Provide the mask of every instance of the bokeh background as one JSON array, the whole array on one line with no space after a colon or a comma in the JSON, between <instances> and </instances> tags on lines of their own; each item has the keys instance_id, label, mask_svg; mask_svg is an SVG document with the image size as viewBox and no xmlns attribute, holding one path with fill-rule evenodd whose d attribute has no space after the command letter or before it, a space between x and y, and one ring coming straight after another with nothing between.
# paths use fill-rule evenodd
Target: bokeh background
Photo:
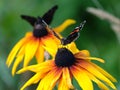
<instances>
[{"instance_id":1,"label":"bokeh background","mask_svg":"<svg viewBox=\"0 0 120 90\"><path fill-rule=\"evenodd\" d=\"M100 19L99 17L92 14L87 11L88 8L91 7L103 10L107 13L112 14L112 15L120 20L120 0L68 0L9 0L0 0L0 90L19 90L21 86L25 83L27 77L28 80L29 74L23 75L15 75L13 78L11 75L11 67L7 69L5 62L8 55L13 46L24 36L27 31L32 31L32 27L26 22L20 18L20 15L23 14L33 16L41 16L50 9L53 5L58 5L59 7L55 14L54 18L50 26L55 27L59 25L65 20L69 18L77 20L76 24L72 25L65 30L62 34L64 37L66 36L77 26L84 20L88 21L87 22L84 27L84 28L80 33L80 38L75 41L77 45L80 50L86 49L90 51L92 57L93 56L94 56L102 58L105 60L105 64L103 64L96 62L97 64L106 70L115 77L118 81L119 82L115 83L116 87L120 90L120 30L119 26L116 33L116 30L112 28L112 24L111 21L104 19ZM30 87L25 90L35 90L35 89L37 85L34 85ZM80 90L76 82L73 82L77 88L79 90ZM99 90L96 84L94 84L95 88L95 90ZM57 90L56 87L55 90Z\"/></svg>"}]
</instances>

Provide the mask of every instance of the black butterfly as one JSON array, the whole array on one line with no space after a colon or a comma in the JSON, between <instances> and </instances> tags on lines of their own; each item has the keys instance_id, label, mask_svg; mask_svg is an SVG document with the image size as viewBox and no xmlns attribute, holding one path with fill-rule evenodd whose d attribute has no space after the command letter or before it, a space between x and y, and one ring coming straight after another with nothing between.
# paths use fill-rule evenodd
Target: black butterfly
<instances>
[{"instance_id":1,"label":"black butterfly","mask_svg":"<svg viewBox=\"0 0 120 90\"><path fill-rule=\"evenodd\" d=\"M52 31L56 37L60 40L62 45L66 45L72 42L73 41L75 41L79 36L79 31L82 30L83 27L86 22L86 20L85 20L81 23L80 24L80 25L73 30L68 36L69 37L63 38L62 39L53 31Z\"/></svg>"},{"instance_id":2,"label":"black butterfly","mask_svg":"<svg viewBox=\"0 0 120 90\"><path fill-rule=\"evenodd\" d=\"M54 14L58 7L56 4L54 7L53 7L49 10L47 11L49 12L47 12L41 17L36 18L36 17L29 16L25 15L21 15L21 18L27 21L33 26L36 24L34 23L39 23L44 22L42 23L50 24L53 18Z\"/></svg>"}]
</instances>

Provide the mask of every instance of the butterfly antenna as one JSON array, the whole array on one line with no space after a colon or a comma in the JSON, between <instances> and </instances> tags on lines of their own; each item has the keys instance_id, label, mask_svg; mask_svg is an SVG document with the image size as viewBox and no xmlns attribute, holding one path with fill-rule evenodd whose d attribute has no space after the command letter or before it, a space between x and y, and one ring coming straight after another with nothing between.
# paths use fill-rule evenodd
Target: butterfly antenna
<instances>
[{"instance_id":1,"label":"butterfly antenna","mask_svg":"<svg viewBox=\"0 0 120 90\"><path fill-rule=\"evenodd\" d=\"M84 20L81 24L80 22L79 30L83 30L82 29L84 26L86 22L86 20Z\"/></svg>"},{"instance_id":2,"label":"butterfly antenna","mask_svg":"<svg viewBox=\"0 0 120 90\"><path fill-rule=\"evenodd\" d=\"M79 26L74 29L76 30L82 30L82 29L84 26L86 22L86 20L83 20L85 21L81 22Z\"/></svg>"},{"instance_id":3,"label":"butterfly antenna","mask_svg":"<svg viewBox=\"0 0 120 90\"><path fill-rule=\"evenodd\" d=\"M56 36L61 42L61 39L56 32L52 30L52 31L55 37Z\"/></svg>"}]
</instances>

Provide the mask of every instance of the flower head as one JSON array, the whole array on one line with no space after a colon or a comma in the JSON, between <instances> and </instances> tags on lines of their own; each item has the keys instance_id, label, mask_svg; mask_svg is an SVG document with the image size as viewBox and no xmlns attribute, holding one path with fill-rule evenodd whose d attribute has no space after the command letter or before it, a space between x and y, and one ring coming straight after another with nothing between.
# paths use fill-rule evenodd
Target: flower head
<instances>
[{"instance_id":1,"label":"flower head","mask_svg":"<svg viewBox=\"0 0 120 90\"><path fill-rule=\"evenodd\" d=\"M9 67L12 63L14 60L15 58L15 61L13 65L12 71L12 75L14 75L18 66L22 61L23 60L24 60L23 67L26 67L35 55L36 59L37 57L37 62L40 63L44 60L44 53L46 49L44 48L52 48L50 49L55 51L51 54L55 54L56 50L57 52L58 44L60 43L58 39L53 35L52 30L55 30L57 32L62 31L62 29L64 29L69 25L75 23L75 21L70 19L66 20L61 26L62 27L61 29L55 28L57 29L52 29L47 25L50 24L53 17L53 15L55 11L57 8L57 6L55 6L47 12L43 17L39 17L37 18L29 16L24 15L20 16L25 20L29 22L33 27L33 32L27 32L25 36L26 37L24 37L14 46L9 55L7 59L6 63L8 66Z\"/></svg>"},{"instance_id":2,"label":"flower head","mask_svg":"<svg viewBox=\"0 0 120 90\"><path fill-rule=\"evenodd\" d=\"M99 58L94 57L90 57L90 55L89 51L85 50L78 51L78 49L74 47L76 46L70 47L68 47L67 44L65 45L61 45L58 49L55 57L53 60L49 60L45 62L35 65L33 65L26 67L22 69L17 72L19 74L24 72L28 70L29 70L35 73L35 75L26 82L20 90L23 90L28 86L32 84L35 84L39 82L38 86L36 90L52 90L57 83L58 85L58 90L66 90L75 89L75 88L72 83L72 79L75 78L79 85L82 89L83 90L93 90L93 83L91 82L95 82L102 90L109 90L108 86L109 86L114 89L116 89L116 88L112 82L116 82L116 80L108 73L100 67L92 62L90 61L92 60L96 60L103 63L105 61ZM71 36L68 36L73 38L76 38L76 32L79 33L75 30L77 30L76 28L71 35L70 33ZM71 45L71 42L75 39L73 39L69 41ZM67 39L64 41L62 42L66 42ZM71 49L73 48L77 50L75 50ZM75 35L75 37L74 37L74 33ZM80 27L79 28L80 30ZM69 39L71 38L68 38Z\"/></svg>"},{"instance_id":3,"label":"flower head","mask_svg":"<svg viewBox=\"0 0 120 90\"><path fill-rule=\"evenodd\" d=\"M92 81L96 83L102 90L108 90L110 89L106 86L109 86L114 89L117 89L111 81L116 82L116 80L108 73L100 67L92 62L90 61L92 60L96 60L102 62L104 62L105 61L99 58L91 57L89 56L89 52L86 50L79 51L78 53L73 54L69 49L65 48L59 48L55 58L55 60L49 60L40 64L36 65L29 66L22 69L17 72L19 74L24 72L28 70L29 70L36 73L35 74L31 79L26 82L20 90L23 90L28 86L32 84L38 83L39 81L39 84L36 90L52 90L57 83L58 83L58 90L66 90L73 89L75 88L72 83L72 78L74 77L78 83L82 90L93 90L93 85Z\"/></svg>"}]
</instances>

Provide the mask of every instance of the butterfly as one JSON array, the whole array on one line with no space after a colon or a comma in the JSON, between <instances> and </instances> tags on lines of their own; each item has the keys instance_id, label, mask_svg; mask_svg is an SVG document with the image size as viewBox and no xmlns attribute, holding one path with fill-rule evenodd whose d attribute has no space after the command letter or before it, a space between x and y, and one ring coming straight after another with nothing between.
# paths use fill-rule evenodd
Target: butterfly
<instances>
[{"instance_id":1,"label":"butterfly","mask_svg":"<svg viewBox=\"0 0 120 90\"><path fill-rule=\"evenodd\" d=\"M34 25L37 24L43 23L47 25L48 23L48 26L51 22L53 18L54 14L58 7L56 4L55 6L53 6L49 11L48 9L48 13L47 11L42 17L36 17L38 18L31 16L25 15L21 15L21 18L25 20L31 24L32 26L36 26Z\"/></svg>"},{"instance_id":2,"label":"butterfly","mask_svg":"<svg viewBox=\"0 0 120 90\"><path fill-rule=\"evenodd\" d=\"M80 29L81 31L83 27L86 22L86 20L85 20L81 23L80 24L80 25L73 30L66 38L61 38L56 34L58 33L56 33L53 31L52 31L55 36L60 40L62 45L66 45L69 44L74 41L78 38L80 34L79 33Z\"/></svg>"}]
</instances>

